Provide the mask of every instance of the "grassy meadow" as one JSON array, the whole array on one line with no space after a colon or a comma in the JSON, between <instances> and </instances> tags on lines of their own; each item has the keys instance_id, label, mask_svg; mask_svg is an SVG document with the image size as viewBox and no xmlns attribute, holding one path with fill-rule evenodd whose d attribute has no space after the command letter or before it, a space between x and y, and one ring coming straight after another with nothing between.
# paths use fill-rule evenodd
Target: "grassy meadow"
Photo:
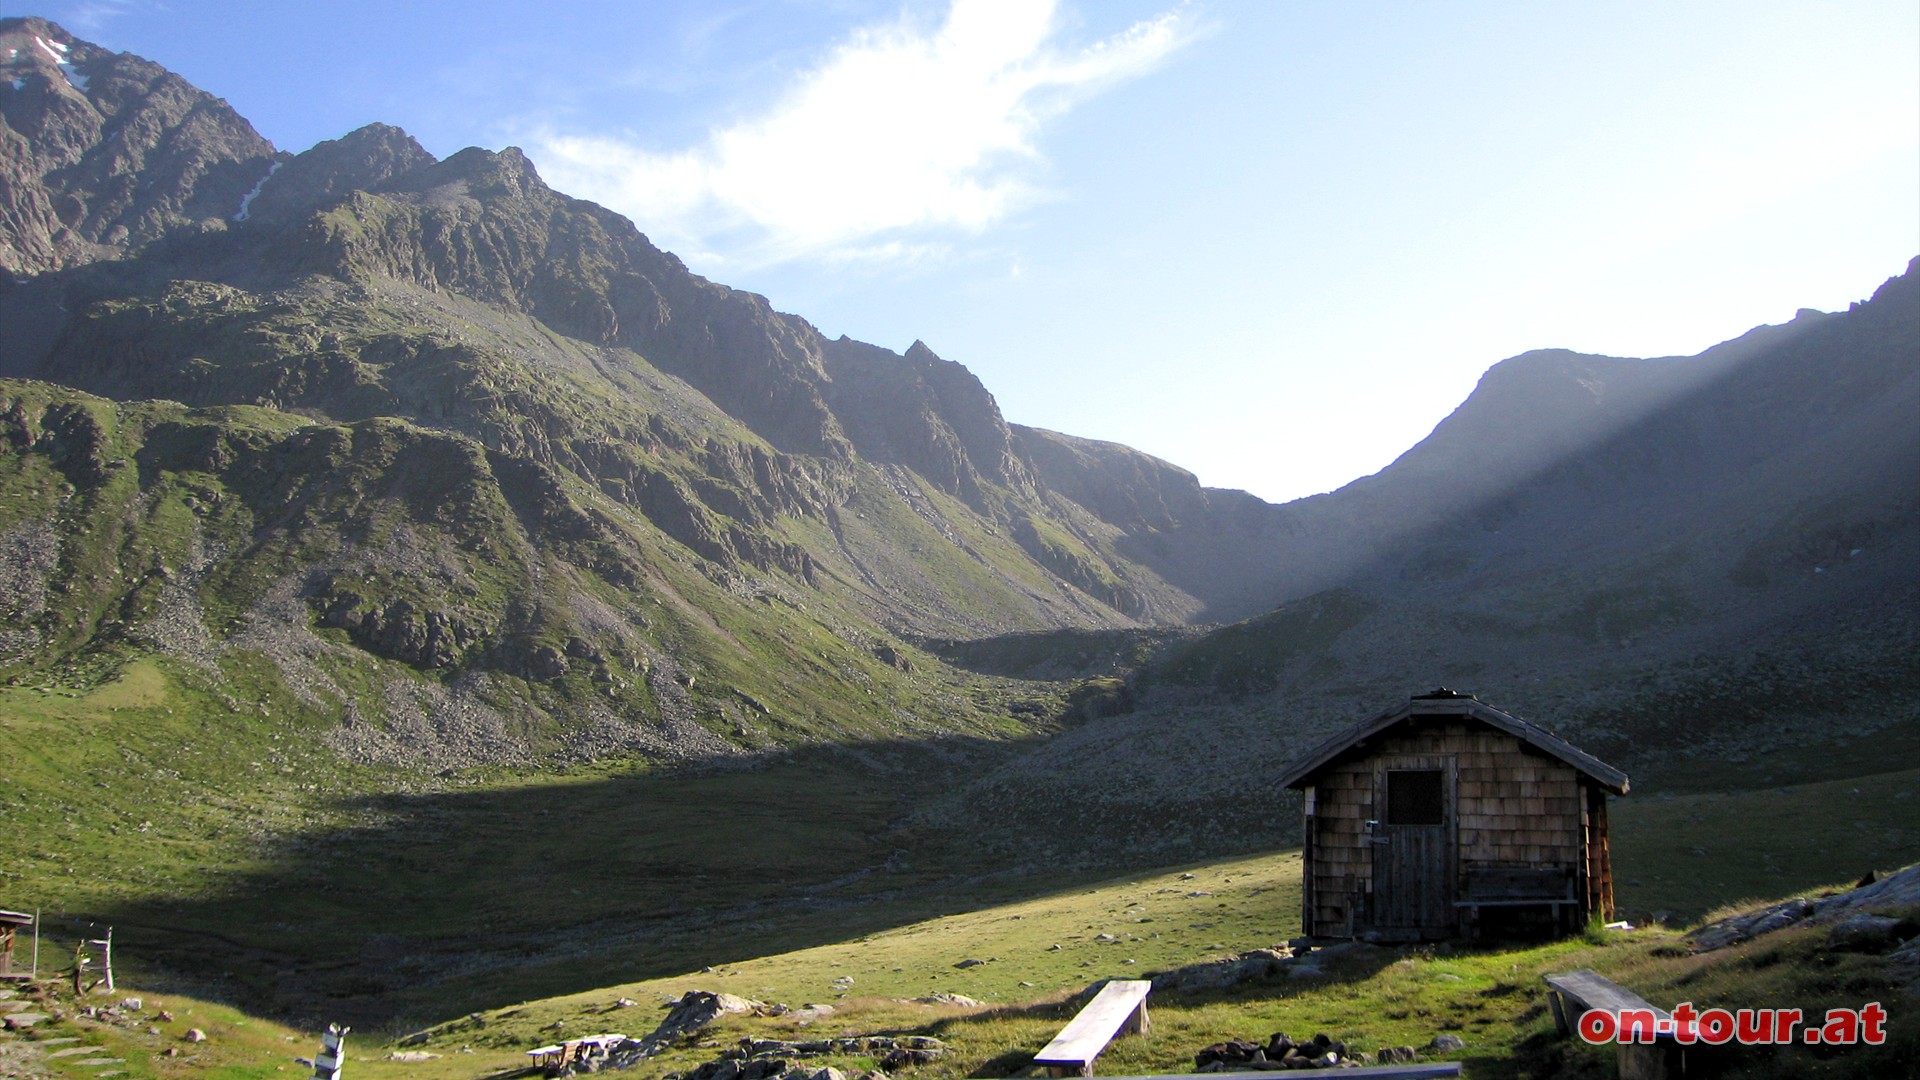
<instances>
[{"instance_id":1,"label":"grassy meadow","mask_svg":"<svg viewBox=\"0 0 1920 1080\"><path fill-rule=\"evenodd\" d=\"M716 965L713 970L620 984L473 1013L399 1041L359 1032L350 1038L349 1074L376 1080L503 1076L522 1068L525 1049L562 1038L611 1031L642 1035L662 1018L666 1003L688 989L721 990L769 1003L831 1006L777 1017L729 1017L631 1073L638 1079L692 1068L741 1038L818 1039L847 1035L922 1034L947 1042L947 1056L912 1073L931 1078L1015 1075L1077 1008L1076 993L1105 978L1133 977L1274 942L1297 924L1298 853L1284 852L1109 881L798 950ZM1827 952L1819 929L1787 931L1722 953L1689 957L1677 928L1658 925L1629 932L1599 931L1557 942L1515 947L1367 948L1330 965L1323 976L1255 981L1225 990L1154 995L1148 1034L1120 1038L1101 1059L1099 1073L1120 1076L1184 1071L1199 1048L1230 1036L1262 1041L1277 1030L1301 1039L1322 1031L1361 1049L1424 1044L1439 1033L1456 1033L1467 1045L1452 1054L1472 1077L1611 1076L1611 1054L1554 1035L1540 976L1577 968L1593 968L1663 1004L1790 1006L1813 1012L1887 997L1887 976L1879 957ZM310 1054L317 1038L219 1004L146 994L145 1019L165 1006L175 1018L157 1033L72 1019L36 1030L36 1041L79 1037L137 1080L264 1078L301 1069L290 1058ZM1815 1059L1801 1050L1775 1061L1754 1050L1723 1054L1736 1075L1879 1075L1920 1050L1917 1015L1891 1001L1893 1045ZM95 1076L102 1070L74 1056L49 1063L62 1080ZM832 1056L806 1060L854 1071L873 1067L870 1057ZM918 1001L942 993L978 999L977 1007ZM205 1044L181 1043L187 1025L209 1033Z\"/></svg>"},{"instance_id":2,"label":"grassy meadow","mask_svg":"<svg viewBox=\"0 0 1920 1080\"><path fill-rule=\"evenodd\" d=\"M1073 997L1103 979L1138 977L1283 942L1299 932L1299 853L1285 849L1140 871L1015 869L910 812L949 774L1019 750L1017 739L959 738L775 750L707 768L669 770L613 761L526 773L499 767L438 771L353 766L324 748L321 725L263 676L246 704L222 688L252 685L243 654L226 657L223 684L167 662L139 661L80 689L49 678L0 687L1 908L45 911L42 973L62 970L75 938L113 925L124 993L145 999L133 1026L94 1023L71 1002L23 1042L73 1038L101 1052L42 1059L63 1080L99 1079L98 1056L131 1080L297 1076L325 1022L353 1023L353 1075L435 1080L503 1074L522 1067L525 1049L569 1035L652 1031L668 999L694 988L833 1012L725 1020L699 1041L649 1062L635 1080L691 1068L740 1037L919 1033L946 1039L952 1052L915 1073L933 1078L1014 1075L1074 1010ZM1878 958L1824 952L1818 931L1793 931L1714 956L1687 957L1677 935L1712 909L1824 889L1920 860L1920 773L1899 726L1883 741L1811 756L1650 772L1611 810L1619 908L1643 928L1521 948L1375 950L1333 966L1323 978L1256 982L1219 992L1155 995L1153 1032L1117 1043L1100 1064L1106 1075L1190 1069L1194 1051L1220 1039L1327 1033L1368 1051L1458 1033L1469 1076L1608 1075L1606 1055L1551 1036L1540 976L1593 966L1659 1002L1854 1007L1891 992ZM1001 681L979 692L1072 703L1063 683ZM1841 1075L1875 1075L1865 1054L1816 1063ZM1908 1054L1915 1011L1889 1004ZM974 1007L916 1001L939 993L978 1000ZM208 1031L207 1043L182 1043L187 1026Z\"/></svg>"}]
</instances>

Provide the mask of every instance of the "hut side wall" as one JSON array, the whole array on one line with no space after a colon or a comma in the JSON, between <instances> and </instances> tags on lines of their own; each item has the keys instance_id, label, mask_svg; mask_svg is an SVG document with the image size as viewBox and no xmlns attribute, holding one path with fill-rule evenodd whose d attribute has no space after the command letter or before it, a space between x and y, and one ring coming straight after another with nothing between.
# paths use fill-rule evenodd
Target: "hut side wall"
<instances>
[{"instance_id":1,"label":"hut side wall","mask_svg":"<svg viewBox=\"0 0 1920 1080\"><path fill-rule=\"evenodd\" d=\"M1382 816L1374 804L1376 773L1411 758L1451 758L1455 777L1456 866L1461 875L1478 866L1562 866L1575 872L1584 884L1591 871L1585 856L1586 799L1578 770L1514 737L1484 725L1455 719L1424 721L1416 718L1372 740L1363 751L1334 760L1313 776L1314 811L1308 823L1311 857L1306 891L1309 905L1307 933L1322 936L1344 936L1364 926L1363 898L1371 886L1371 858L1365 822Z\"/></svg>"}]
</instances>

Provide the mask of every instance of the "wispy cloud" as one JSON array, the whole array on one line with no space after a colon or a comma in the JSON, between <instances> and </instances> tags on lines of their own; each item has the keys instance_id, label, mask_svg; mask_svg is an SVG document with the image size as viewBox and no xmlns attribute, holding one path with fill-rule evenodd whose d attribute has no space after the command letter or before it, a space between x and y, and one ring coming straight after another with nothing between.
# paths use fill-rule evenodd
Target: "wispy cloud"
<instances>
[{"instance_id":1,"label":"wispy cloud","mask_svg":"<svg viewBox=\"0 0 1920 1080\"><path fill-rule=\"evenodd\" d=\"M1053 3L1030 0L955 0L939 26L918 25L908 17L858 30L794 83L766 113L711 132L700 145L662 152L631 138L543 129L522 136L544 176L560 190L602 203L631 217L663 245L704 260L762 265L802 258L884 263L889 251L922 258L944 238L978 232L1044 196L1034 178L1042 162L1038 140L1045 124L1100 90L1150 71L1194 35L1193 20L1179 8L1085 47L1062 47Z\"/></svg>"},{"instance_id":2,"label":"wispy cloud","mask_svg":"<svg viewBox=\"0 0 1920 1080\"><path fill-rule=\"evenodd\" d=\"M83 0L57 10L54 19L67 29L84 38L93 39L102 35L113 20L147 6L128 0Z\"/></svg>"}]
</instances>

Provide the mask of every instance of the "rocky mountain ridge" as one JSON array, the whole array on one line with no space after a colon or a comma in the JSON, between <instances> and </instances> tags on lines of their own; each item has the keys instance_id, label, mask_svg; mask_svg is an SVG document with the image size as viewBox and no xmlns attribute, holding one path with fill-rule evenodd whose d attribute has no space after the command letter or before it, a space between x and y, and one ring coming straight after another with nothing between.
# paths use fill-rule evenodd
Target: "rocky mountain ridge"
<instances>
[{"instance_id":1,"label":"rocky mountain ridge","mask_svg":"<svg viewBox=\"0 0 1920 1080\"><path fill-rule=\"evenodd\" d=\"M735 704L616 676L605 659L765 668L731 623L773 620L793 642L826 628L866 656L902 659L923 639L1219 621L1278 612L1197 645L1172 665L1181 684L1231 689L1428 682L1423 672L1514 664L1661 639L1675 655L1739 653L1752 626L1842 609L1787 587L1804 562L1845 558L1871 595L1910 596L1913 576L1898 556L1913 534L1911 426L1897 420L1912 398L1913 271L1852 311L1763 328L1693 358L1629 360L1546 350L1500 362L1453 415L1382 473L1286 507L1203 486L1187 471L1124 447L1008 423L979 379L918 341L904 353L822 334L763 299L698 277L617 214L550 189L520 151L469 149L439 161L397 128L375 124L293 155L274 150L228 107L146 61L107 53L41 20L0 20L12 80L0 83L0 138L22 148L1 178L0 376L51 382L119 405L21 383L9 393L15 448L56 456L71 497L107 498L118 454L141 465L123 505L153 507L193 483L249 507L226 541L167 539L161 570L207 562L197 603L253 610L278 588L299 602L272 608L294 630L336 631L375 656L454 682L484 671L541 684L578 665L631 689L633 714L662 720L677 701L715 730L746 730ZM675 596L688 621L637 644L617 613L646 591ZM467 512L402 476L417 452L471 486ZM420 588L398 544L433 549L451 598ZM719 620L689 594L713 589L751 604ZM95 627L56 638L73 655L104 647ZM335 537L348 554L316 561L310 529ZM1219 660L1250 641L1266 651L1257 663ZM59 567L90 538L61 533ZM221 579L248 584L224 599L205 594ZM1321 612L1313 638L1289 612ZM835 727L825 703L802 727ZM132 593L99 603L145 613ZM264 459L281 478L260 488Z\"/></svg>"},{"instance_id":2,"label":"rocky mountain ridge","mask_svg":"<svg viewBox=\"0 0 1920 1080\"><path fill-rule=\"evenodd\" d=\"M9 500L0 511L0 570L29 584L8 672L103 670L152 651L226 679L249 647L269 658L267 685L360 734L342 740L372 756L404 730L416 755L453 763L631 751L677 757L864 732L1014 725L1005 714L951 708L912 665L914 639L1186 619L1207 608L1262 605L1232 572L1173 582L1142 534L1166 528L1215 537L1214 499L1233 509L1240 534L1265 528L1249 496L1208 493L1189 474L1119 447L1102 448L1101 464L1155 477L1157 517L1130 496L1104 503L1112 521L1061 492L1090 484L1054 462L1050 486L1028 455L1071 441L1010 426L974 375L918 343L904 354L822 335L762 299L700 278L614 213L549 189L521 152L470 149L438 161L397 128L375 124L292 156L271 148L230 108L141 59L110 54L41 20L0 20L16 79L0 85L0 136L32 151L7 157L0 334ZM1236 540L1214 561L1252 568L1260 546Z\"/></svg>"},{"instance_id":3,"label":"rocky mountain ridge","mask_svg":"<svg viewBox=\"0 0 1920 1080\"><path fill-rule=\"evenodd\" d=\"M13 277L53 271L126 254L165 236L213 228L235 213L243 197L280 155L225 103L153 63L131 54L117 54L76 38L44 19L0 19L0 194L0 270Z\"/></svg>"}]
</instances>

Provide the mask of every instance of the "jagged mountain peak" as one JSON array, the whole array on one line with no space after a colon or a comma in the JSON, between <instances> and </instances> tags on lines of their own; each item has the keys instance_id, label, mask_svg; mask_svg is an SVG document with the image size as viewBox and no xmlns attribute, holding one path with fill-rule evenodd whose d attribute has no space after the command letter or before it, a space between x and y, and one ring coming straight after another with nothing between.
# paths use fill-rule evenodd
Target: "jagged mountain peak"
<instances>
[{"instance_id":1,"label":"jagged mountain peak","mask_svg":"<svg viewBox=\"0 0 1920 1080\"><path fill-rule=\"evenodd\" d=\"M151 62L128 53L111 53L41 18L0 19L0 194L0 272L20 277L118 257L164 236L220 231L277 156L275 149L226 103Z\"/></svg>"},{"instance_id":2,"label":"jagged mountain peak","mask_svg":"<svg viewBox=\"0 0 1920 1080\"><path fill-rule=\"evenodd\" d=\"M19 73L29 69L52 69L74 68L101 55L111 55L98 46L75 37L56 24L38 17L0 19L0 65L14 78L20 78Z\"/></svg>"},{"instance_id":3,"label":"jagged mountain peak","mask_svg":"<svg viewBox=\"0 0 1920 1080\"><path fill-rule=\"evenodd\" d=\"M271 218L316 206L354 190L378 191L394 179L435 164L438 160L401 128L382 123L371 123L335 140L326 140L297 155L275 162L271 172L260 180L257 196L245 216L251 219Z\"/></svg>"},{"instance_id":4,"label":"jagged mountain peak","mask_svg":"<svg viewBox=\"0 0 1920 1080\"><path fill-rule=\"evenodd\" d=\"M479 147L467 147L441 161L418 170L398 185L402 190L423 190L445 184L458 182L470 185L476 195L484 192L509 197L525 198L551 192L530 160L518 147L510 146L496 152Z\"/></svg>"}]
</instances>

